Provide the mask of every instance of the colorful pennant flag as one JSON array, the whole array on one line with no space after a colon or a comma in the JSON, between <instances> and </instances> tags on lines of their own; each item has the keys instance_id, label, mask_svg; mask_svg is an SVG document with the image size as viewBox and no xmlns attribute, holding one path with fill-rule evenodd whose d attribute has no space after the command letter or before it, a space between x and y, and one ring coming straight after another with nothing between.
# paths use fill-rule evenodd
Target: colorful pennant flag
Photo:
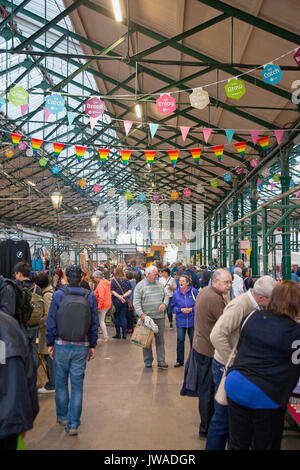
<instances>
[{"instance_id":1,"label":"colorful pennant flag","mask_svg":"<svg viewBox=\"0 0 300 470\"><path fill-rule=\"evenodd\" d=\"M212 149L220 162L222 160L224 145L221 145L219 146L212 147Z\"/></svg>"},{"instance_id":2,"label":"colorful pennant flag","mask_svg":"<svg viewBox=\"0 0 300 470\"><path fill-rule=\"evenodd\" d=\"M1 108L5 103L6 101L7 100L1 97L0 98L0 110Z\"/></svg>"},{"instance_id":3,"label":"colorful pennant flag","mask_svg":"<svg viewBox=\"0 0 300 470\"><path fill-rule=\"evenodd\" d=\"M37 152L40 148L43 143L43 140L39 140L39 139L32 138L32 143L33 155L37 155Z\"/></svg>"},{"instance_id":4,"label":"colorful pennant flag","mask_svg":"<svg viewBox=\"0 0 300 470\"><path fill-rule=\"evenodd\" d=\"M133 121L131 121L125 120L124 123L125 130L126 136L127 136L133 124Z\"/></svg>"},{"instance_id":5,"label":"colorful pennant flag","mask_svg":"<svg viewBox=\"0 0 300 470\"><path fill-rule=\"evenodd\" d=\"M182 135L183 141L185 141L188 133L190 129L190 127L181 126L180 128Z\"/></svg>"},{"instance_id":6,"label":"colorful pennant flag","mask_svg":"<svg viewBox=\"0 0 300 470\"><path fill-rule=\"evenodd\" d=\"M278 144L279 146L284 132L284 130L278 129L280 130L275 130L274 133Z\"/></svg>"},{"instance_id":7,"label":"colorful pennant flag","mask_svg":"<svg viewBox=\"0 0 300 470\"><path fill-rule=\"evenodd\" d=\"M235 131L236 130L230 129L226 129L225 131L227 138L229 144L230 144Z\"/></svg>"},{"instance_id":8,"label":"colorful pennant flag","mask_svg":"<svg viewBox=\"0 0 300 470\"><path fill-rule=\"evenodd\" d=\"M12 142L14 146L15 149L18 145L22 137L23 136L18 134L12 133L11 134Z\"/></svg>"},{"instance_id":9,"label":"colorful pennant flag","mask_svg":"<svg viewBox=\"0 0 300 470\"><path fill-rule=\"evenodd\" d=\"M212 129L210 128L203 128L203 133L205 142L207 143L212 131Z\"/></svg>"},{"instance_id":10,"label":"colorful pennant flag","mask_svg":"<svg viewBox=\"0 0 300 470\"><path fill-rule=\"evenodd\" d=\"M250 130L250 132L254 146L256 144L258 136L259 136L259 130Z\"/></svg>"},{"instance_id":11,"label":"colorful pennant flag","mask_svg":"<svg viewBox=\"0 0 300 470\"><path fill-rule=\"evenodd\" d=\"M121 153L121 157L123 162L123 165L126 167L130 158L132 152L128 150L121 150L120 153Z\"/></svg>"},{"instance_id":12,"label":"colorful pennant flag","mask_svg":"<svg viewBox=\"0 0 300 470\"><path fill-rule=\"evenodd\" d=\"M198 148L196 149L190 149L190 151L194 160L196 164L199 164L199 161L201 156L202 148Z\"/></svg>"},{"instance_id":13,"label":"colorful pennant flag","mask_svg":"<svg viewBox=\"0 0 300 470\"><path fill-rule=\"evenodd\" d=\"M244 142L239 142L234 144L235 147L243 159L245 157L246 141L242 141Z\"/></svg>"},{"instance_id":14,"label":"colorful pennant flag","mask_svg":"<svg viewBox=\"0 0 300 470\"><path fill-rule=\"evenodd\" d=\"M251 255L252 249L252 248L250 244L246 252L246 253L248 257L249 260Z\"/></svg>"},{"instance_id":15,"label":"colorful pennant flag","mask_svg":"<svg viewBox=\"0 0 300 470\"><path fill-rule=\"evenodd\" d=\"M79 146L75 146L76 155L78 162L81 160L84 155L84 154L87 149L87 147Z\"/></svg>"},{"instance_id":16,"label":"colorful pennant flag","mask_svg":"<svg viewBox=\"0 0 300 470\"><path fill-rule=\"evenodd\" d=\"M172 163L173 168L175 168L177 161L179 153L179 150L168 150L168 152L170 159Z\"/></svg>"},{"instance_id":17,"label":"colorful pennant flag","mask_svg":"<svg viewBox=\"0 0 300 470\"><path fill-rule=\"evenodd\" d=\"M153 138L159 126L158 124L151 123L149 124L151 136Z\"/></svg>"},{"instance_id":18,"label":"colorful pennant flag","mask_svg":"<svg viewBox=\"0 0 300 470\"><path fill-rule=\"evenodd\" d=\"M110 151L110 149L103 149L99 148L98 150L99 156L102 164L103 166L105 162L106 162L108 155Z\"/></svg>"},{"instance_id":19,"label":"colorful pennant flag","mask_svg":"<svg viewBox=\"0 0 300 470\"><path fill-rule=\"evenodd\" d=\"M70 127L73 123L73 122L77 115L76 113L69 112L67 114L68 124Z\"/></svg>"},{"instance_id":20,"label":"colorful pennant flag","mask_svg":"<svg viewBox=\"0 0 300 470\"><path fill-rule=\"evenodd\" d=\"M66 144L56 143L54 141L53 145L55 157L58 158L58 157L63 149L65 145Z\"/></svg>"},{"instance_id":21,"label":"colorful pennant flag","mask_svg":"<svg viewBox=\"0 0 300 470\"><path fill-rule=\"evenodd\" d=\"M46 123L48 119L51 114L49 110L44 107L44 109L43 107L45 121Z\"/></svg>"},{"instance_id":22,"label":"colorful pennant flag","mask_svg":"<svg viewBox=\"0 0 300 470\"><path fill-rule=\"evenodd\" d=\"M156 151L146 151L144 152L147 160L147 162L151 169L156 153Z\"/></svg>"},{"instance_id":23,"label":"colorful pennant flag","mask_svg":"<svg viewBox=\"0 0 300 470\"><path fill-rule=\"evenodd\" d=\"M25 105L21 105L21 113L23 117L29 107L29 104L23 104Z\"/></svg>"},{"instance_id":24,"label":"colorful pennant flag","mask_svg":"<svg viewBox=\"0 0 300 470\"><path fill-rule=\"evenodd\" d=\"M258 139L257 140L257 141L259 144L266 152L267 153L269 149L269 137L267 136L263 136L265 137L262 137Z\"/></svg>"}]
</instances>

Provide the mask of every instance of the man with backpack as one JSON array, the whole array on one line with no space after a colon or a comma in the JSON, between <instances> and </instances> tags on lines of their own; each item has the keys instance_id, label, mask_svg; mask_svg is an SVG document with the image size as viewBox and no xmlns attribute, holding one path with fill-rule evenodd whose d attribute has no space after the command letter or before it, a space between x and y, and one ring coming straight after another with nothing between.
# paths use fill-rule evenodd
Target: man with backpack
<instances>
[{"instance_id":1,"label":"man with backpack","mask_svg":"<svg viewBox=\"0 0 300 470\"><path fill-rule=\"evenodd\" d=\"M79 286L82 275L80 266L73 265L67 267L65 273L69 284L63 287L54 293L47 319L47 331L46 340L50 358L54 359L55 379L55 396L57 420L58 424L65 425L67 433L71 436L77 435L82 410L83 388L83 382L85 373L86 363L94 358L94 350L96 346L98 337L98 309L95 294ZM71 384L71 396L69 402L68 378L70 374Z\"/></svg>"}]
</instances>

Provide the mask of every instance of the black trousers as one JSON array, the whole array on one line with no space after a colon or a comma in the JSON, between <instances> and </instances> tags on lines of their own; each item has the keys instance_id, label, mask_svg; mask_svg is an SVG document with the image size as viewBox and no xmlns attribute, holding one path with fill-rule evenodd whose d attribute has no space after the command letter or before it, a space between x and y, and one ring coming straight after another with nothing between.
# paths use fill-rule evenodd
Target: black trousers
<instances>
[{"instance_id":1,"label":"black trousers","mask_svg":"<svg viewBox=\"0 0 300 470\"><path fill-rule=\"evenodd\" d=\"M199 353L194 349L194 355L196 360L198 377L199 385L199 405L198 403L200 418L200 422L199 433L206 434L208 433L209 424L214 413L214 386L212 372L212 358L206 356Z\"/></svg>"},{"instance_id":2,"label":"black trousers","mask_svg":"<svg viewBox=\"0 0 300 470\"><path fill-rule=\"evenodd\" d=\"M18 434L14 434L2 439L0 439L0 450L16 450L17 448Z\"/></svg>"},{"instance_id":3,"label":"black trousers","mask_svg":"<svg viewBox=\"0 0 300 470\"><path fill-rule=\"evenodd\" d=\"M280 450L284 423L285 412L282 408L270 409L252 409L243 407L228 399L229 423L229 429L230 441L229 450L249 450L251 446L251 450Z\"/></svg>"}]
</instances>

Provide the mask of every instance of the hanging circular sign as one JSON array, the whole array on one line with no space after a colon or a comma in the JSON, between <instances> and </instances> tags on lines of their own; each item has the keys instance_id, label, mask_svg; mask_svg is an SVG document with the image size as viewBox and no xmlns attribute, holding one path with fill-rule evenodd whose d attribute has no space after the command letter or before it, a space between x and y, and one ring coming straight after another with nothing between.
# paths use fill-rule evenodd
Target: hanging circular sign
<instances>
[{"instance_id":1,"label":"hanging circular sign","mask_svg":"<svg viewBox=\"0 0 300 470\"><path fill-rule=\"evenodd\" d=\"M205 108L209 103L209 96L207 91L205 91L201 88L197 88L193 90L193 92L189 95L191 106L193 106L193 107L201 110Z\"/></svg>"},{"instance_id":2,"label":"hanging circular sign","mask_svg":"<svg viewBox=\"0 0 300 470\"><path fill-rule=\"evenodd\" d=\"M58 165L53 165L55 166L52 166L51 170L53 174L58 174L60 170L60 169Z\"/></svg>"},{"instance_id":3,"label":"hanging circular sign","mask_svg":"<svg viewBox=\"0 0 300 470\"><path fill-rule=\"evenodd\" d=\"M240 99L245 93L246 92L244 82L235 78L234 78L229 81L225 87L226 94L228 98L236 99Z\"/></svg>"},{"instance_id":4,"label":"hanging circular sign","mask_svg":"<svg viewBox=\"0 0 300 470\"><path fill-rule=\"evenodd\" d=\"M185 188L187 189L184 189L183 193L184 197L190 197L191 195L191 190L189 188Z\"/></svg>"},{"instance_id":5,"label":"hanging circular sign","mask_svg":"<svg viewBox=\"0 0 300 470\"><path fill-rule=\"evenodd\" d=\"M253 168L258 166L259 162L259 160L257 159L252 159L250 162L251 167L253 167Z\"/></svg>"},{"instance_id":6,"label":"hanging circular sign","mask_svg":"<svg viewBox=\"0 0 300 470\"><path fill-rule=\"evenodd\" d=\"M215 188L219 187L218 186L218 180L214 179L215 180L210 181L210 185Z\"/></svg>"},{"instance_id":7,"label":"hanging circular sign","mask_svg":"<svg viewBox=\"0 0 300 470\"><path fill-rule=\"evenodd\" d=\"M99 184L95 184L93 187L93 191L96 193L99 193L101 190L101 186Z\"/></svg>"},{"instance_id":8,"label":"hanging circular sign","mask_svg":"<svg viewBox=\"0 0 300 470\"><path fill-rule=\"evenodd\" d=\"M203 188L202 184L198 184L196 187L197 192L199 193L203 192Z\"/></svg>"},{"instance_id":9,"label":"hanging circular sign","mask_svg":"<svg viewBox=\"0 0 300 470\"><path fill-rule=\"evenodd\" d=\"M93 97L89 99L88 99L85 104L85 111L89 116L93 118L97 118L98 117L104 113L104 102L98 97Z\"/></svg>"},{"instance_id":10,"label":"hanging circular sign","mask_svg":"<svg viewBox=\"0 0 300 470\"><path fill-rule=\"evenodd\" d=\"M125 194L125 196L124 196L127 201L128 199L128 201L132 199L133 198L133 194L129 191L128 190Z\"/></svg>"},{"instance_id":11,"label":"hanging circular sign","mask_svg":"<svg viewBox=\"0 0 300 470\"><path fill-rule=\"evenodd\" d=\"M277 65L271 64L267 64L262 71L262 76L265 83L275 85L279 82L282 77L282 73L281 68Z\"/></svg>"},{"instance_id":12,"label":"hanging circular sign","mask_svg":"<svg viewBox=\"0 0 300 470\"><path fill-rule=\"evenodd\" d=\"M111 188L109 189L107 194L109 195L107 196L114 197L115 195L115 189L113 188Z\"/></svg>"},{"instance_id":13,"label":"hanging circular sign","mask_svg":"<svg viewBox=\"0 0 300 470\"><path fill-rule=\"evenodd\" d=\"M299 47L293 57L296 62L296 63L300 68L300 49Z\"/></svg>"},{"instance_id":14,"label":"hanging circular sign","mask_svg":"<svg viewBox=\"0 0 300 470\"><path fill-rule=\"evenodd\" d=\"M154 193L152 196L153 201L158 202L160 199L160 194L158 193Z\"/></svg>"},{"instance_id":15,"label":"hanging circular sign","mask_svg":"<svg viewBox=\"0 0 300 470\"><path fill-rule=\"evenodd\" d=\"M261 175L265 178L269 177L270 176L270 172L269 168L265 168L261 170Z\"/></svg>"},{"instance_id":16,"label":"hanging circular sign","mask_svg":"<svg viewBox=\"0 0 300 470\"><path fill-rule=\"evenodd\" d=\"M279 182L280 180L280 174L275 174L273 177L273 181L275 182Z\"/></svg>"},{"instance_id":17,"label":"hanging circular sign","mask_svg":"<svg viewBox=\"0 0 300 470\"><path fill-rule=\"evenodd\" d=\"M175 190L173 190L170 195L171 199L175 200L178 199L179 195L177 191Z\"/></svg>"},{"instance_id":18,"label":"hanging circular sign","mask_svg":"<svg viewBox=\"0 0 300 470\"><path fill-rule=\"evenodd\" d=\"M27 103L28 97L28 92L21 86L16 86L18 87L11 88L9 93L8 100L15 106L19 106L24 105Z\"/></svg>"},{"instance_id":19,"label":"hanging circular sign","mask_svg":"<svg viewBox=\"0 0 300 470\"><path fill-rule=\"evenodd\" d=\"M227 173L225 174L224 174L223 178L225 182L230 182L232 178L231 175L232 174Z\"/></svg>"},{"instance_id":20,"label":"hanging circular sign","mask_svg":"<svg viewBox=\"0 0 300 470\"><path fill-rule=\"evenodd\" d=\"M84 188L87 184L87 183L86 179L82 178L78 181L78 185L82 188Z\"/></svg>"},{"instance_id":21,"label":"hanging circular sign","mask_svg":"<svg viewBox=\"0 0 300 470\"><path fill-rule=\"evenodd\" d=\"M26 148L26 144L24 142L20 142L18 145L18 149L22 151L24 151Z\"/></svg>"},{"instance_id":22,"label":"hanging circular sign","mask_svg":"<svg viewBox=\"0 0 300 470\"><path fill-rule=\"evenodd\" d=\"M235 170L238 175L242 175L244 172L244 171L243 167L239 166L235 168Z\"/></svg>"},{"instance_id":23,"label":"hanging circular sign","mask_svg":"<svg viewBox=\"0 0 300 470\"><path fill-rule=\"evenodd\" d=\"M65 110L65 101L63 97L59 94L58 93L54 93L54 94L47 96L45 102L45 108L52 114L57 114Z\"/></svg>"},{"instance_id":24,"label":"hanging circular sign","mask_svg":"<svg viewBox=\"0 0 300 470\"><path fill-rule=\"evenodd\" d=\"M7 151L6 149L5 155L7 158L11 158L14 154L14 151L12 149L8 149Z\"/></svg>"},{"instance_id":25,"label":"hanging circular sign","mask_svg":"<svg viewBox=\"0 0 300 470\"><path fill-rule=\"evenodd\" d=\"M163 114L165 115L169 115L176 110L176 103L175 98L171 97L170 95L165 93L166 94L161 95L156 101L156 107L158 112Z\"/></svg>"},{"instance_id":26,"label":"hanging circular sign","mask_svg":"<svg viewBox=\"0 0 300 470\"><path fill-rule=\"evenodd\" d=\"M146 201L147 197L145 193L141 193L140 195L139 193L138 199L141 203L142 202Z\"/></svg>"},{"instance_id":27,"label":"hanging circular sign","mask_svg":"<svg viewBox=\"0 0 300 470\"><path fill-rule=\"evenodd\" d=\"M47 165L48 161L45 157L42 157L39 161L40 166L45 167Z\"/></svg>"}]
</instances>

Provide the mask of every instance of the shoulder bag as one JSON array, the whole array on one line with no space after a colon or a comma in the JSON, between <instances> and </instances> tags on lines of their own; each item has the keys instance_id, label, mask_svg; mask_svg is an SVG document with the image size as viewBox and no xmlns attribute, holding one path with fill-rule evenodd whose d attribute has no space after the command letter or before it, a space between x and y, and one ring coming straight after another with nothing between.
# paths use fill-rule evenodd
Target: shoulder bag
<instances>
[{"instance_id":1,"label":"shoulder bag","mask_svg":"<svg viewBox=\"0 0 300 470\"><path fill-rule=\"evenodd\" d=\"M134 309L132 301L127 297L125 297L125 299L127 303L129 311L133 311ZM121 291L123 296L125 295L124 291L119 283L115 277L114 279Z\"/></svg>"}]
</instances>

